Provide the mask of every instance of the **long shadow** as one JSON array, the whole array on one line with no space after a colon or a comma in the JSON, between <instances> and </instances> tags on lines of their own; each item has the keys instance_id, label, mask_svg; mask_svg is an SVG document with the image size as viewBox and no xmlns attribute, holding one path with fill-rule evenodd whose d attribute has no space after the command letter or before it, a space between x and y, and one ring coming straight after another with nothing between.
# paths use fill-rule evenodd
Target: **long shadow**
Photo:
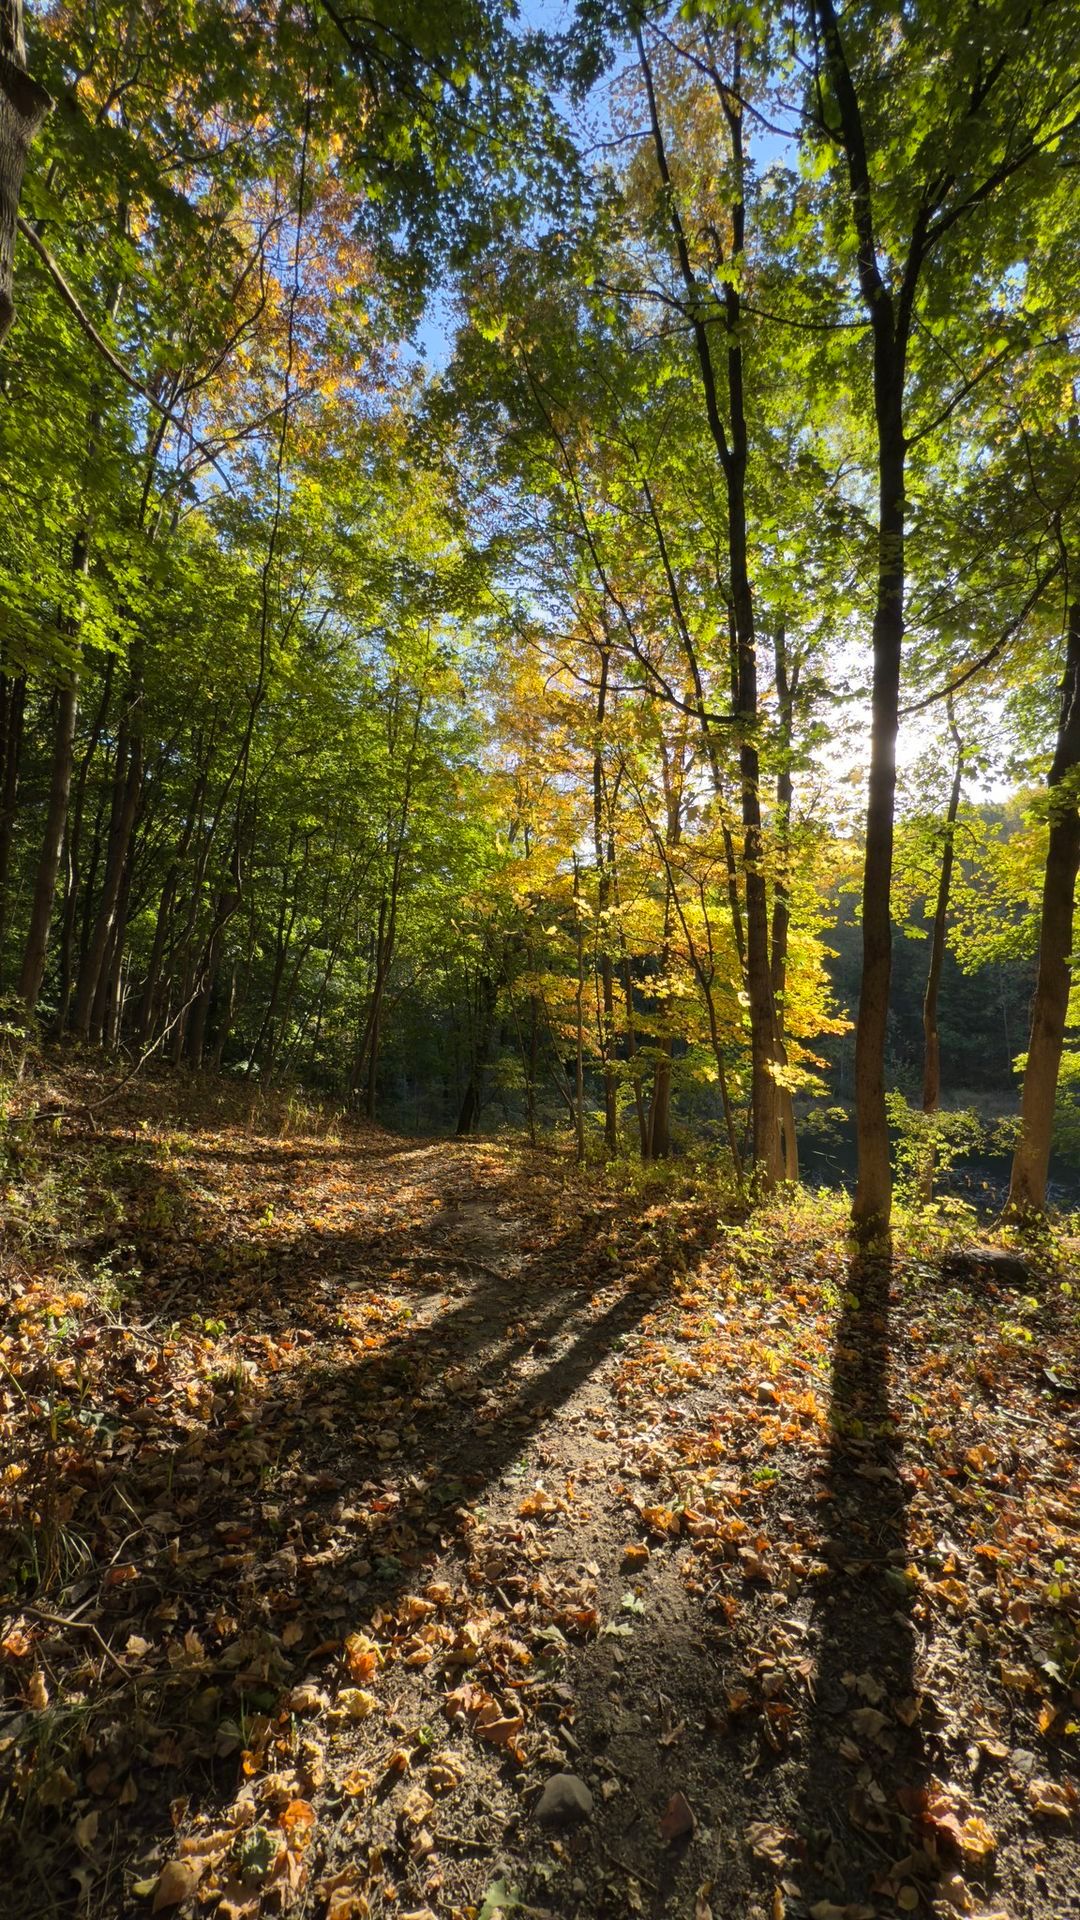
<instances>
[{"instance_id":1,"label":"long shadow","mask_svg":"<svg viewBox=\"0 0 1080 1920\"><path fill-rule=\"evenodd\" d=\"M893 1270L888 1255L866 1252L855 1257L849 1266L846 1293L836 1331L831 1380L830 1436L823 1504L825 1519L822 1558L829 1570L818 1583L812 1626L816 1639L816 1673L806 1738L803 1807L812 1873L833 1901L873 1904L874 1892L894 1862L920 1854L915 1823L927 1771L916 1683L918 1632L911 1613L913 1592L905 1571L909 1560L901 1415L891 1396L890 1294ZM917 1861L903 1878L916 1885L920 1866Z\"/></svg>"},{"instance_id":2,"label":"long shadow","mask_svg":"<svg viewBox=\"0 0 1080 1920\"><path fill-rule=\"evenodd\" d=\"M23 1718L16 1731L23 1754L109 1776L96 1802L102 1831L138 1829L150 1843L169 1834L168 1803L183 1788L205 1805L232 1798L236 1782L235 1724L249 1740L260 1710L271 1718L285 1690L311 1670L309 1648L364 1623L415 1583L419 1570L461 1540L473 1522L466 1509L520 1454L537 1426L556 1412L654 1303L651 1291L620 1288L598 1302L588 1269L589 1228L579 1223L504 1274L435 1245L422 1255L434 1273L396 1274L390 1332L379 1312L382 1275L416 1251L416 1230L406 1221L389 1233L306 1233L237 1278L229 1247L220 1276L185 1269L178 1290L165 1273L147 1289L146 1304L167 1293L166 1319L219 1313L237 1328L247 1300L281 1302L282 1348L256 1392L239 1372L208 1378L196 1404L170 1391L166 1347L124 1348L105 1420L81 1434L72 1483L88 1488L115 1551L110 1562L87 1567L65 1599L96 1637L76 1643L91 1656L86 1680L100 1733L75 1743L63 1709ZM5 1833L22 1911L75 1912L81 1896L71 1871L81 1863L70 1824L56 1811ZM354 1357L342 1359L341 1305L371 1296L371 1336L353 1335ZM133 1632L150 1644L123 1675L123 1650ZM268 1338L266 1315L234 1344ZM360 1293L347 1293L340 1270L362 1273ZM291 1651L281 1629L295 1619L303 1629ZM334 1335L339 1353L320 1361L321 1339ZM161 1379L161 1391L142 1391L147 1367ZM515 1376L530 1355L528 1379Z\"/></svg>"}]
</instances>

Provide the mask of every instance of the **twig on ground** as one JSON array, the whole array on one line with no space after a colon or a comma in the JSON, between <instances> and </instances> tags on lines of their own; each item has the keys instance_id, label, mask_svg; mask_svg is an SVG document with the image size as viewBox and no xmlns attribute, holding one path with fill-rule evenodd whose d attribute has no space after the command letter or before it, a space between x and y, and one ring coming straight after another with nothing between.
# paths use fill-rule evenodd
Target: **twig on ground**
<instances>
[{"instance_id":1,"label":"twig on ground","mask_svg":"<svg viewBox=\"0 0 1080 1920\"><path fill-rule=\"evenodd\" d=\"M38 1619L66 1630L88 1633L97 1641L102 1651L115 1668L129 1681L133 1675L115 1653L93 1622L80 1620L76 1617L57 1614L32 1603L23 1601L16 1603L15 1611L29 1614Z\"/></svg>"}]
</instances>

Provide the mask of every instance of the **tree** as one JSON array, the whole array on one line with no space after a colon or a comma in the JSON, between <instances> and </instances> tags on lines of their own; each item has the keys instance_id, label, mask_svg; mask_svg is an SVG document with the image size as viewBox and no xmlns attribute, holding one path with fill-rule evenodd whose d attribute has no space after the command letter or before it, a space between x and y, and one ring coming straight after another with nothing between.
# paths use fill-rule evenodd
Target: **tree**
<instances>
[{"instance_id":1,"label":"tree","mask_svg":"<svg viewBox=\"0 0 1080 1920\"><path fill-rule=\"evenodd\" d=\"M1069 1001L1076 881L1080 858L1080 602L1080 595L1069 604L1065 667L1061 688L1057 741L1047 783L1049 827L1042 897L1038 966L1023 1089L1020 1138L1014 1155L1007 1207L1008 1213L1024 1217L1044 1211L1057 1089Z\"/></svg>"},{"instance_id":2,"label":"tree","mask_svg":"<svg viewBox=\"0 0 1080 1920\"><path fill-rule=\"evenodd\" d=\"M811 23L817 54L810 111L819 136L844 157L858 284L872 334L873 409L877 455L877 576L873 624L873 685L863 895L863 962L856 1043L856 1104L860 1172L852 1211L858 1227L872 1232L889 1224L891 1185L884 1065L891 961L890 907L896 750L905 613L908 454L914 439L909 390L912 342L931 275L941 280L943 243L978 221L980 262L988 248L1007 266L1011 221L992 220L1006 190L1078 127L1080 23L1049 4L1035 7L1038 32L1021 25L1009 0L992 9L972 8L965 31L957 35L954 17L928 3L901 27L902 69L911 76L907 93L867 10L841 25L833 0L812 0ZM961 313L961 330L971 327L975 286L970 247L945 277L932 309L941 315L946 284ZM963 378L936 418L917 429L924 436L947 420L980 376ZM947 58L950 84L938 92L932 76Z\"/></svg>"},{"instance_id":3,"label":"tree","mask_svg":"<svg viewBox=\"0 0 1080 1920\"><path fill-rule=\"evenodd\" d=\"M14 267L16 226L24 171L30 146L52 103L51 97L28 71L24 29L23 0L2 0L0 7L0 344L9 330L14 314Z\"/></svg>"}]
</instances>

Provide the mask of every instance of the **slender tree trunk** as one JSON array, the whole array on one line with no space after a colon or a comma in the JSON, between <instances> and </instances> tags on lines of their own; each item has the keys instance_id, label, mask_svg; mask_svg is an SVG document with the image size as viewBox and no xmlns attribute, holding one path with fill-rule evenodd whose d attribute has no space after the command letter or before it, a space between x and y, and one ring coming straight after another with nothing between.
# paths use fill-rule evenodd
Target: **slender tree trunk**
<instances>
[{"instance_id":1,"label":"slender tree trunk","mask_svg":"<svg viewBox=\"0 0 1080 1920\"><path fill-rule=\"evenodd\" d=\"M30 145L52 105L51 97L27 72L22 0L0 0L0 344L10 327L14 314L14 262L17 215L25 167Z\"/></svg>"},{"instance_id":2,"label":"slender tree trunk","mask_svg":"<svg viewBox=\"0 0 1080 1920\"><path fill-rule=\"evenodd\" d=\"M575 1005L576 1035L575 1064L575 1123L576 1157L579 1164L584 1164L586 1153L584 1103L584 928L581 910L580 877L577 860L575 855L573 888L576 946L576 982Z\"/></svg>"},{"instance_id":3,"label":"slender tree trunk","mask_svg":"<svg viewBox=\"0 0 1080 1920\"><path fill-rule=\"evenodd\" d=\"M930 1116L937 1112L940 1104L940 1046L938 1022L938 1004L945 953L947 927L955 849L955 828L961 798L964 750L955 726L950 703L949 719L956 750L956 759L945 819L942 853L931 938L930 958L923 1007L924 1050L922 1104L923 1114ZM932 1139L928 1139L920 1184L923 1198L927 1203L932 1199L936 1157Z\"/></svg>"},{"instance_id":4,"label":"slender tree trunk","mask_svg":"<svg viewBox=\"0 0 1080 1920\"><path fill-rule=\"evenodd\" d=\"M648 1158L648 1118L645 1104L640 1066L633 992L633 975L620 912L619 876L613 859L611 863L613 905L616 910L621 963L622 982L625 1004L625 1043L638 1127L640 1156L643 1161Z\"/></svg>"},{"instance_id":5,"label":"slender tree trunk","mask_svg":"<svg viewBox=\"0 0 1080 1920\"><path fill-rule=\"evenodd\" d=\"M494 973L481 971L478 983L475 1024L469 1075L456 1126L456 1135L463 1137L474 1132L478 1124L484 1101L484 1079L494 1033L500 988L505 977L505 963L500 963Z\"/></svg>"},{"instance_id":6,"label":"slender tree trunk","mask_svg":"<svg viewBox=\"0 0 1080 1920\"><path fill-rule=\"evenodd\" d=\"M26 688L26 678L22 674L12 677L0 674L0 745L2 749L2 767L0 771L0 956L3 949L7 923L8 895L8 879L16 813Z\"/></svg>"},{"instance_id":7,"label":"slender tree trunk","mask_svg":"<svg viewBox=\"0 0 1080 1920\"><path fill-rule=\"evenodd\" d=\"M155 926L154 938L146 975L140 997L135 1036L137 1044L144 1045L154 1028L160 976L179 874L178 864L174 861L168 869L163 883Z\"/></svg>"},{"instance_id":8,"label":"slender tree trunk","mask_svg":"<svg viewBox=\"0 0 1080 1920\"><path fill-rule=\"evenodd\" d=\"M101 696L85 750L81 756L74 780L74 794L69 809L69 820L64 849L65 883L60 953L60 983L56 1026L59 1033L67 1026L75 980L75 952L81 882L80 861L87 780L108 713L112 682L114 657L110 653L106 662Z\"/></svg>"},{"instance_id":9,"label":"slender tree trunk","mask_svg":"<svg viewBox=\"0 0 1080 1920\"><path fill-rule=\"evenodd\" d=\"M130 849L132 831L141 795L143 767L143 743L139 729L132 732L125 721L118 746L113 805L101 894L86 954L81 968L73 1019L74 1030L83 1037L88 1033L105 957L111 941Z\"/></svg>"},{"instance_id":10,"label":"slender tree trunk","mask_svg":"<svg viewBox=\"0 0 1080 1920\"><path fill-rule=\"evenodd\" d=\"M1080 597L1070 606L1066 664L1062 686L1057 746L1048 781L1050 808L1049 838L1043 890L1039 958L1022 1098L1021 1131L1013 1162L1007 1213L1021 1217L1044 1213L1057 1086L1069 1001L1076 879L1080 862L1080 813L1077 802L1076 770L1080 765Z\"/></svg>"},{"instance_id":11,"label":"slender tree trunk","mask_svg":"<svg viewBox=\"0 0 1080 1920\"><path fill-rule=\"evenodd\" d=\"M930 219L928 199L917 210L900 282L895 296L881 274L874 220L874 191L859 100L848 64L833 0L814 0L813 11L824 45L844 138L860 287L873 335L873 389L878 469L877 585L874 616L870 747L862 907L863 953L855 1048L855 1093L858 1172L852 1219L857 1230L868 1235L887 1230L891 1211L891 1163L885 1091L885 1056L892 954L890 910L900 678L905 616L906 449L904 410L907 350Z\"/></svg>"},{"instance_id":12,"label":"slender tree trunk","mask_svg":"<svg viewBox=\"0 0 1080 1920\"><path fill-rule=\"evenodd\" d=\"M230 1034L235 1016L237 993L237 970L235 962L230 969L228 990L226 994L213 1050L212 1063L215 1072L220 1072L224 1053Z\"/></svg>"},{"instance_id":13,"label":"slender tree trunk","mask_svg":"<svg viewBox=\"0 0 1080 1920\"><path fill-rule=\"evenodd\" d=\"M67 822L73 767L79 681L78 668L74 666L60 692L52 774L46 825L39 861L19 991L30 1012L35 1011L43 979L61 853ZM76 586L90 573L89 532L84 526L76 532L73 543L71 572ZM89 418L88 462L96 451L102 416L100 405L95 407ZM3 44L5 8L10 19L13 3L21 32L21 0L0 0L0 48ZM61 629L72 640L78 631L79 609L77 604L61 624ZM110 318L115 317L122 291L118 283L112 290L106 305ZM126 207L121 225L126 232ZM0 98L3 93L3 77L0 73ZM4 242L0 231L0 250Z\"/></svg>"},{"instance_id":14,"label":"slender tree trunk","mask_svg":"<svg viewBox=\"0 0 1080 1920\"><path fill-rule=\"evenodd\" d=\"M18 993L31 1014L36 1009L43 980L72 775L78 695L77 679L73 674L57 695L52 767L46 821L36 874L29 927L24 953Z\"/></svg>"},{"instance_id":15,"label":"slender tree trunk","mask_svg":"<svg viewBox=\"0 0 1080 1920\"><path fill-rule=\"evenodd\" d=\"M771 965L774 1007L776 1012L776 1046L782 1069L787 1067L788 1059L784 1031L787 959L790 922L790 890L789 885L791 820L793 801L791 762L794 725L794 705L798 682L799 660L789 672L785 629L779 625L774 638L775 675L780 714L781 760L776 782L779 868L774 888L771 936ZM799 1181L798 1145L792 1092L785 1083L779 1091L782 1165L785 1182Z\"/></svg>"},{"instance_id":16,"label":"slender tree trunk","mask_svg":"<svg viewBox=\"0 0 1080 1920\"><path fill-rule=\"evenodd\" d=\"M888 1227L891 1208L890 1144L885 1096L885 1056L892 956L890 900L893 850L899 692L904 620L904 444L902 428L902 380L896 369L880 369L885 356L875 354L875 381L879 391L879 511L877 603L874 615L870 753L862 902L863 953L855 1046L855 1092L858 1174L852 1214L856 1225L870 1233Z\"/></svg>"},{"instance_id":17,"label":"slender tree trunk","mask_svg":"<svg viewBox=\"0 0 1080 1920\"><path fill-rule=\"evenodd\" d=\"M229 897L223 892L218 898L215 908L214 919L202 960L201 975L204 983L195 1000L192 1010L188 1033L188 1058L193 1071L199 1072L202 1067L207 1022L216 983L220 939L228 917L226 911Z\"/></svg>"},{"instance_id":18,"label":"slender tree trunk","mask_svg":"<svg viewBox=\"0 0 1080 1920\"><path fill-rule=\"evenodd\" d=\"M598 907L596 935L598 944L601 993L600 1039L604 1078L605 1114L605 1147L610 1155L618 1151L617 1084L612 1054L614 1045L614 994L613 965L610 946L611 870L605 857L603 732L611 650L605 645L601 650L600 680L597 699L596 732L592 767L594 854L598 877Z\"/></svg>"},{"instance_id":19,"label":"slender tree trunk","mask_svg":"<svg viewBox=\"0 0 1080 1920\"><path fill-rule=\"evenodd\" d=\"M92 1019L91 1033L106 1049L114 1049L118 1045L126 969L124 950L130 903L131 881L131 866L125 866L109 939L109 945L95 997Z\"/></svg>"},{"instance_id":20,"label":"slender tree trunk","mask_svg":"<svg viewBox=\"0 0 1080 1920\"><path fill-rule=\"evenodd\" d=\"M776 1021L769 956L769 910L763 860L759 755L755 617L749 573L746 490L749 446L744 396L742 345L742 301L736 274L724 272L724 314L727 332L726 367L727 428L721 416L718 379L705 308L669 166L652 73L640 28L635 40L646 92L652 140L678 266L686 296L691 332L700 374L706 417L724 478L727 501L729 581L735 645L735 715L738 726L746 918L746 985L751 1031L753 1156L759 1180L768 1188L782 1176ZM726 264L740 269L745 258L745 207L741 75L737 40L732 84L714 78L730 137L736 189L728 209L730 255Z\"/></svg>"}]
</instances>

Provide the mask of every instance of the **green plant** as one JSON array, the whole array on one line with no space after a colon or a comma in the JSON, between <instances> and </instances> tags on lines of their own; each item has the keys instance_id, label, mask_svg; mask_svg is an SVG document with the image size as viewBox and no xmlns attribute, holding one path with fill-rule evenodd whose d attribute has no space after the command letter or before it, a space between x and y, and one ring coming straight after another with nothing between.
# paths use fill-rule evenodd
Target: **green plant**
<instances>
[{"instance_id":1,"label":"green plant","mask_svg":"<svg viewBox=\"0 0 1080 1920\"><path fill-rule=\"evenodd\" d=\"M910 1207L931 1204L934 1184L947 1174L965 1155L976 1152L986 1144L986 1128L976 1112L965 1109L941 1109L928 1113L910 1104L901 1092L892 1091L885 1096L894 1141L895 1189L899 1204Z\"/></svg>"}]
</instances>

